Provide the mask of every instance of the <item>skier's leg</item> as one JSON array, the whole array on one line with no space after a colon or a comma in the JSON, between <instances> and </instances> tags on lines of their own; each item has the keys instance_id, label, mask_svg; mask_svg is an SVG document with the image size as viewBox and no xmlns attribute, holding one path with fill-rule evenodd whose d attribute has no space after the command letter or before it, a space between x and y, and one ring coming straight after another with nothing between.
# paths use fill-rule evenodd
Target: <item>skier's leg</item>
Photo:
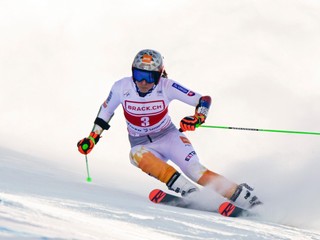
<instances>
[{"instance_id":1,"label":"skier's leg","mask_svg":"<svg viewBox=\"0 0 320 240\"><path fill-rule=\"evenodd\" d=\"M198 185L206 186L210 185L210 187L223 196L229 199L233 194L237 187L237 184L230 181L224 177L214 172L209 170L204 166L200 162L198 156L193 147L191 143L184 134L177 131L178 132L170 132L169 137L166 144L169 146L163 146L167 149L167 153L166 157L170 159L181 169L184 174L194 182L200 184ZM175 146L174 148L170 148L170 146Z\"/></svg>"},{"instance_id":2,"label":"skier's leg","mask_svg":"<svg viewBox=\"0 0 320 240\"><path fill-rule=\"evenodd\" d=\"M178 165L186 175L188 177L193 181L202 186L209 187L213 189L218 193L224 197L228 198L229 199L232 197L238 186L237 184L231 181L225 177L208 169L200 163L200 162L197 156L195 156L191 161L190 159L191 162L187 164L183 161L183 165Z\"/></svg>"},{"instance_id":3,"label":"skier's leg","mask_svg":"<svg viewBox=\"0 0 320 240\"><path fill-rule=\"evenodd\" d=\"M230 199L233 194L237 188L237 184L229 180L223 176L219 174L207 169L200 177L197 183L203 186L209 186L213 188L217 192L221 195L229 199Z\"/></svg>"},{"instance_id":4,"label":"skier's leg","mask_svg":"<svg viewBox=\"0 0 320 240\"><path fill-rule=\"evenodd\" d=\"M223 176L212 171L208 169L200 163L199 159L190 142L182 133L176 133L171 133L170 142L175 148L168 157L176 164L177 164L182 171L192 180L200 185L205 186L212 188L221 195L234 202L238 206L246 209L258 204L261 204L252 188L251 188L246 184L241 184L239 185L229 180Z\"/></svg>"},{"instance_id":5,"label":"skier's leg","mask_svg":"<svg viewBox=\"0 0 320 240\"><path fill-rule=\"evenodd\" d=\"M130 159L132 164L140 168L144 172L154 177L167 185L169 189L174 191L183 195L190 193L197 190L197 187L189 181L175 169L175 168L168 164L163 160L156 156L157 153L154 151L145 147L139 145L132 148L130 154Z\"/></svg>"},{"instance_id":6,"label":"skier's leg","mask_svg":"<svg viewBox=\"0 0 320 240\"><path fill-rule=\"evenodd\" d=\"M198 181L199 184L204 186L209 185L214 187L218 193L232 201L236 205L242 208L247 209L251 208L254 206L262 204L262 203L258 198L253 188L246 184L242 184L238 185L230 181L224 177L209 170L207 170L200 178Z\"/></svg>"}]
</instances>

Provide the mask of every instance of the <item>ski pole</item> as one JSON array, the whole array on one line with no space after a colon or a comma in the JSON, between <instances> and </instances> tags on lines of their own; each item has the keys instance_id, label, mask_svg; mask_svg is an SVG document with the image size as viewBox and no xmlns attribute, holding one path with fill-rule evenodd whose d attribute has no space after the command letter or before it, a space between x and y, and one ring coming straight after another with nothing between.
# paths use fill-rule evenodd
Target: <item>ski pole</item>
<instances>
[{"instance_id":1,"label":"ski pole","mask_svg":"<svg viewBox=\"0 0 320 240\"><path fill-rule=\"evenodd\" d=\"M266 129L248 128L239 127L221 126L216 126L204 125L200 125L200 127L205 128L210 128L225 129L240 130L253 131L270 132L284 133L297 134L303 134L316 135L320 135L320 132L310 132L300 131L282 130Z\"/></svg>"},{"instance_id":2,"label":"ski pole","mask_svg":"<svg viewBox=\"0 0 320 240\"><path fill-rule=\"evenodd\" d=\"M86 154L85 156L86 162L87 176L87 180L86 178L87 182L91 182L92 181L92 177L91 179L89 172L88 159Z\"/></svg>"}]
</instances>

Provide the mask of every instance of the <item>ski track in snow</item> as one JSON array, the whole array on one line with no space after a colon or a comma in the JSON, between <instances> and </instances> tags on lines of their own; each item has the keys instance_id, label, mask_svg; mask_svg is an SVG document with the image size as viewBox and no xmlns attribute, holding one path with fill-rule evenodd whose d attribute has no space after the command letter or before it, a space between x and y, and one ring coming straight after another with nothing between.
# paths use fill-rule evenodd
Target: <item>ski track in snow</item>
<instances>
[{"instance_id":1,"label":"ski track in snow","mask_svg":"<svg viewBox=\"0 0 320 240\"><path fill-rule=\"evenodd\" d=\"M19 237L41 239L162 239L214 239L320 239L320 235L313 233L309 231L291 227L263 222L255 220L243 219L232 219L209 213L163 206L153 206L148 203L148 207L142 212L140 208L135 208L131 205L128 209L120 209L116 206L98 204L55 198L48 198L41 196L29 196L1 193L2 204L1 211L1 237L5 236L14 238ZM135 202L134 206L141 201L141 200Z\"/></svg>"},{"instance_id":2,"label":"ski track in snow","mask_svg":"<svg viewBox=\"0 0 320 240\"><path fill-rule=\"evenodd\" d=\"M1 201L0 220L0 239L93 239L112 239L116 240L129 239L184 239L188 240L199 239L299 239L320 239L320 234L315 231L282 225L265 221L256 217L246 218L227 218L214 213L172 207L153 204L145 197L104 186L99 186L93 183L89 184L81 182L76 182L71 179L79 179L77 175L70 177L70 172L55 169L46 165L44 160L38 161L30 157L7 150L1 149L1 168L2 176L0 196Z\"/></svg>"}]
</instances>

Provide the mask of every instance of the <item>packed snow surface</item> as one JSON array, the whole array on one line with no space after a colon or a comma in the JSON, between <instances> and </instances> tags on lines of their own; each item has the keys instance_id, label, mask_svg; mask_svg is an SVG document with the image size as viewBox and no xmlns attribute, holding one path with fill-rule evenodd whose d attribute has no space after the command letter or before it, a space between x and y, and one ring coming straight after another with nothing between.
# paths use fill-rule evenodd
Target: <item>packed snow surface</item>
<instances>
[{"instance_id":1,"label":"packed snow surface","mask_svg":"<svg viewBox=\"0 0 320 240\"><path fill-rule=\"evenodd\" d=\"M320 239L320 233L314 230L308 230L264 220L262 217L233 218L227 218L215 213L158 205L149 202L148 196L143 196L105 186L101 186L94 183L87 183L84 176L71 171L64 170L46 163L45 159L41 159L0 148L0 165L1 169L0 196L1 201L0 216L0 239L74 239L78 240L99 239L109 239L120 240L135 239L139 240L144 239L225 239Z\"/></svg>"}]
</instances>

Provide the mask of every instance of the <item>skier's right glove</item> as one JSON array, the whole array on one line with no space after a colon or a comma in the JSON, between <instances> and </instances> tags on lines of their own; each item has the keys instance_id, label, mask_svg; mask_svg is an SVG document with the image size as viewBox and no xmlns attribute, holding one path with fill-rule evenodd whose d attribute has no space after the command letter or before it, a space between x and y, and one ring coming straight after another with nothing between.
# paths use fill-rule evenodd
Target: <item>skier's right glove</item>
<instances>
[{"instance_id":1,"label":"skier's right glove","mask_svg":"<svg viewBox=\"0 0 320 240\"><path fill-rule=\"evenodd\" d=\"M100 138L100 135L95 133L96 132L91 132L89 136L89 137L83 139L78 142L77 145L79 152L86 155L89 154L95 145L96 144L97 144Z\"/></svg>"}]
</instances>

